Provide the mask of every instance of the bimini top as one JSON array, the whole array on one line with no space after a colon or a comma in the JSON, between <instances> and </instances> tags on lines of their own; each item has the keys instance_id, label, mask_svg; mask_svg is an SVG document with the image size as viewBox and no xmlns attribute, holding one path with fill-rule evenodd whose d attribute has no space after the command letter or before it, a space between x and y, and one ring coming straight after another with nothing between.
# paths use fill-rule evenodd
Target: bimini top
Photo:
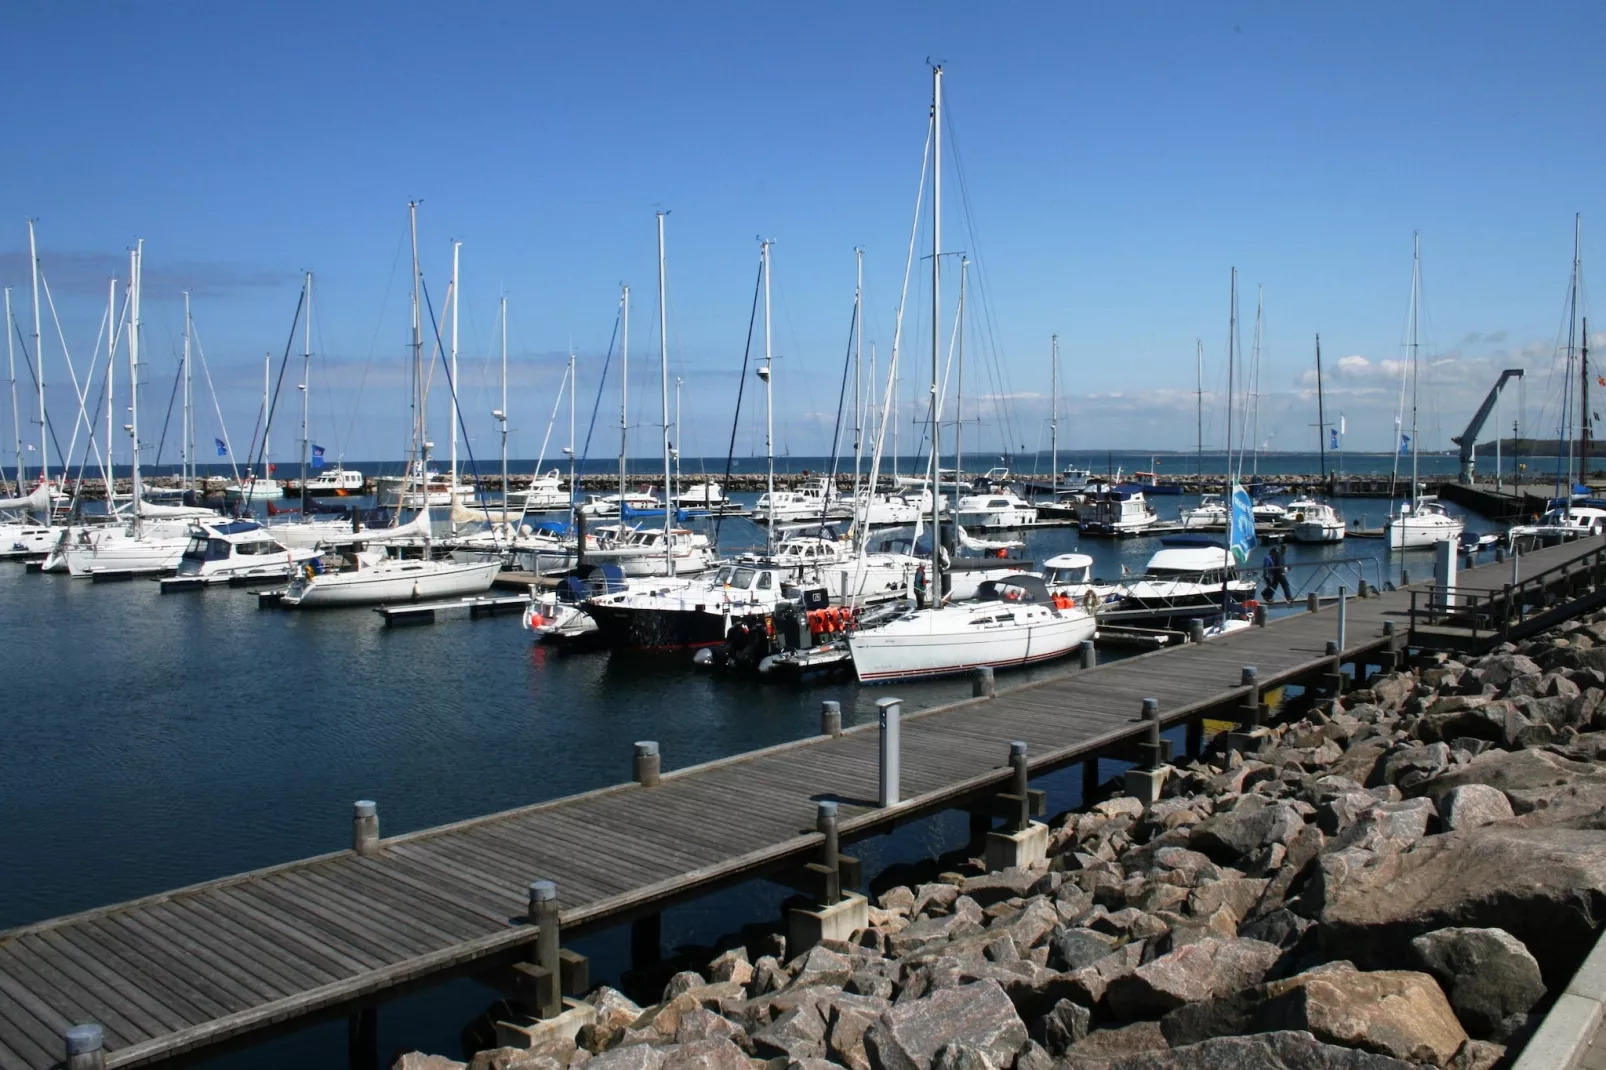
<instances>
[{"instance_id":1,"label":"bimini top","mask_svg":"<svg viewBox=\"0 0 1606 1070\"><path fill-rule=\"evenodd\" d=\"M1191 546L1160 549L1151 557L1146 567L1149 573L1160 573L1205 572L1235 565L1233 557L1226 548L1219 546Z\"/></svg>"},{"instance_id":2,"label":"bimini top","mask_svg":"<svg viewBox=\"0 0 1606 1070\"><path fill-rule=\"evenodd\" d=\"M977 601L1002 601L1051 604L1052 598L1042 577L1028 573L1015 573L1001 578L982 582L978 587Z\"/></svg>"},{"instance_id":3,"label":"bimini top","mask_svg":"<svg viewBox=\"0 0 1606 1070\"><path fill-rule=\"evenodd\" d=\"M1048 569L1078 569L1090 567L1093 563L1093 558L1089 555L1078 553L1064 553L1047 559L1044 563L1044 567Z\"/></svg>"}]
</instances>

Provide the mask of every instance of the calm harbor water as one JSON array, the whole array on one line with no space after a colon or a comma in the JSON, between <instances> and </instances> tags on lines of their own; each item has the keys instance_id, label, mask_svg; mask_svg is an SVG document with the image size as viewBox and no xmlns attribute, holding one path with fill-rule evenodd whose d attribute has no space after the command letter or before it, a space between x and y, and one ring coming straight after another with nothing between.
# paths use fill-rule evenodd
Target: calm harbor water
<instances>
[{"instance_id":1,"label":"calm harbor water","mask_svg":"<svg viewBox=\"0 0 1606 1070\"><path fill-rule=\"evenodd\" d=\"M14 693L0 722L0 859L0 929L349 845L350 804L361 797L378 800L385 834L400 833L628 779L631 740L658 739L669 769L814 733L821 699L838 699L848 724L874 719L874 700L896 694L912 711L969 694L963 679L865 689L845 682L805 689L699 674L685 657L566 656L535 645L514 616L390 631L368 610L295 613L260 610L247 592L225 589L163 596L153 582L95 583L0 566L0 638ZM489 988L463 979L412 992L380 1009L380 1059L407 1047L456 1054L458 1030L495 995ZM1381 540L1352 540L1334 547L1289 547L1296 586L1318 576L1327 591L1363 572L1369 582L1431 572L1431 552L1387 555ZM670 911L665 920L665 943L712 940L746 922L774 917L782 893L760 882ZM328 1022L210 1060L212 1065L338 1067L347 1060L344 1024ZM1076 547L1095 556L1100 576L1141 571L1157 540L1079 540L1074 528L1032 532L1025 553L1038 560ZM963 842L963 818L923 824L861 851L870 863L938 854ZM598 980L615 980L624 963L624 939L616 932L583 939ZM1380 524L1388 503L1352 500L1344 513ZM738 545L762 540L747 521L726 520L725 542ZM1173 515L1192 498L1158 498L1161 515ZM1345 559L1364 561L1331 573L1318 565Z\"/></svg>"}]
</instances>

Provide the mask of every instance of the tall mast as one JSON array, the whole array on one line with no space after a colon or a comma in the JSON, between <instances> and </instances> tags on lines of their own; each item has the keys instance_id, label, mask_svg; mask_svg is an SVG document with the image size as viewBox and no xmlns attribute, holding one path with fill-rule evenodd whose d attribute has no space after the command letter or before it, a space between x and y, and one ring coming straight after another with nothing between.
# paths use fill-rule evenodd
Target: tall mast
<instances>
[{"instance_id":1,"label":"tall mast","mask_svg":"<svg viewBox=\"0 0 1606 1070\"><path fill-rule=\"evenodd\" d=\"M15 438L15 464L18 496L23 496L25 476L23 459L24 455L20 419L20 412L16 384L14 352L14 336L12 319L11 288L5 287L4 293L5 330L7 339L8 361L11 403Z\"/></svg>"},{"instance_id":2,"label":"tall mast","mask_svg":"<svg viewBox=\"0 0 1606 1070\"><path fill-rule=\"evenodd\" d=\"M414 444L418 454L418 486L421 510L424 519L425 561L431 557L431 546L429 512L429 494L427 472L427 444L425 440L425 416L423 390L421 273L419 266L416 214L417 201L409 203L410 239L412 262L412 333L414 400Z\"/></svg>"},{"instance_id":3,"label":"tall mast","mask_svg":"<svg viewBox=\"0 0 1606 1070\"><path fill-rule=\"evenodd\" d=\"M1315 337L1315 352L1318 405L1318 430L1321 482L1325 491L1327 479L1325 457L1327 438L1327 428L1325 422L1321 362L1320 341L1319 332Z\"/></svg>"},{"instance_id":4,"label":"tall mast","mask_svg":"<svg viewBox=\"0 0 1606 1070\"><path fill-rule=\"evenodd\" d=\"M139 239L131 255L130 331L128 343L130 378L130 423L127 428L131 441L131 475L132 503L137 535L142 509L139 427L138 417L139 351L141 323L142 255L143 240Z\"/></svg>"},{"instance_id":5,"label":"tall mast","mask_svg":"<svg viewBox=\"0 0 1606 1070\"><path fill-rule=\"evenodd\" d=\"M669 419L669 398L668 375L666 265L664 227L665 211L657 211L659 315L662 443L664 470L663 534L666 575L674 576L674 565L671 541L671 516L673 507L671 499L671 429Z\"/></svg>"},{"instance_id":6,"label":"tall mast","mask_svg":"<svg viewBox=\"0 0 1606 1070\"><path fill-rule=\"evenodd\" d=\"M309 495L307 483L309 477L310 445L309 429L311 332L313 272L307 271L304 280L306 312L304 331L303 374L300 386L302 397L301 441L302 447L300 479L302 516L306 516Z\"/></svg>"},{"instance_id":7,"label":"tall mast","mask_svg":"<svg viewBox=\"0 0 1606 1070\"><path fill-rule=\"evenodd\" d=\"M457 400L458 378L458 355L460 290L459 283L459 270L461 241L453 241L453 261L451 285L451 309L452 313L451 334L449 399L450 419L450 437L449 456L451 497L455 505L458 483L458 471L457 452L459 429L459 417Z\"/></svg>"},{"instance_id":8,"label":"tall mast","mask_svg":"<svg viewBox=\"0 0 1606 1070\"><path fill-rule=\"evenodd\" d=\"M1202 349L1202 339L1196 339L1196 422L1197 426L1196 439L1196 475L1199 479L1199 492L1203 494L1203 406L1202 373L1203 362Z\"/></svg>"},{"instance_id":9,"label":"tall mast","mask_svg":"<svg viewBox=\"0 0 1606 1070\"><path fill-rule=\"evenodd\" d=\"M190 373L191 337L190 293L187 289L183 292L184 304L184 330L182 346L183 406L181 433L181 489L188 491L191 485L192 441L190 432L191 416L191 377Z\"/></svg>"},{"instance_id":10,"label":"tall mast","mask_svg":"<svg viewBox=\"0 0 1606 1070\"><path fill-rule=\"evenodd\" d=\"M497 414L501 430L501 482L503 505L503 523L507 521L507 503L509 487L508 461L507 400L507 304L505 294L500 299L501 355L500 382L501 404Z\"/></svg>"},{"instance_id":11,"label":"tall mast","mask_svg":"<svg viewBox=\"0 0 1606 1070\"><path fill-rule=\"evenodd\" d=\"M942 602L941 557L941 498L936 492L938 464L941 448L938 393L940 348L941 180L941 109L942 67L936 64L933 68L932 130L933 134L932 263L931 383L930 408L932 436L931 485L933 492L931 496L931 561L930 580L931 604L938 607Z\"/></svg>"},{"instance_id":12,"label":"tall mast","mask_svg":"<svg viewBox=\"0 0 1606 1070\"><path fill-rule=\"evenodd\" d=\"M628 363L629 341L629 307L630 289L627 285L621 287L622 342L621 381L621 440L619 460L619 517L623 519L626 488L626 463L628 432Z\"/></svg>"},{"instance_id":13,"label":"tall mast","mask_svg":"<svg viewBox=\"0 0 1606 1070\"><path fill-rule=\"evenodd\" d=\"M570 440L567 451L569 458L570 506L570 528L574 528L577 484L576 422L575 417L575 356L571 351L568 364L568 372Z\"/></svg>"},{"instance_id":14,"label":"tall mast","mask_svg":"<svg viewBox=\"0 0 1606 1070\"><path fill-rule=\"evenodd\" d=\"M104 472L106 487L107 513L115 513L115 471L113 454L115 353L117 335L120 324L115 302L116 278L111 278L108 284L108 329L107 333L108 355L105 404L106 420L106 460Z\"/></svg>"},{"instance_id":15,"label":"tall mast","mask_svg":"<svg viewBox=\"0 0 1606 1070\"><path fill-rule=\"evenodd\" d=\"M675 390L675 402L673 448L672 452L674 461L673 499L678 502L679 490L681 483L681 457L683 446L681 434L681 394L682 378L678 376L674 380ZM707 503L708 495L706 490L707 474L705 468L704 475L705 488L704 492L705 504Z\"/></svg>"},{"instance_id":16,"label":"tall mast","mask_svg":"<svg viewBox=\"0 0 1606 1070\"><path fill-rule=\"evenodd\" d=\"M1051 457L1050 480L1050 501L1056 501L1058 474L1057 422L1059 357L1057 333L1051 336Z\"/></svg>"},{"instance_id":17,"label":"tall mast","mask_svg":"<svg viewBox=\"0 0 1606 1070\"><path fill-rule=\"evenodd\" d=\"M775 498L773 436L772 360L770 258L769 253L771 240L761 240L761 257L764 281L764 363L761 374L765 384L766 414L767 500L769 504L769 514L766 532L766 549L772 551L775 541Z\"/></svg>"},{"instance_id":18,"label":"tall mast","mask_svg":"<svg viewBox=\"0 0 1606 1070\"><path fill-rule=\"evenodd\" d=\"M1581 384L1580 391L1580 420L1579 481L1580 485L1587 485L1587 469L1591 429L1588 392L1589 392L1588 347L1587 315L1582 320L1580 339Z\"/></svg>"},{"instance_id":19,"label":"tall mast","mask_svg":"<svg viewBox=\"0 0 1606 1070\"><path fill-rule=\"evenodd\" d=\"M956 511L960 495L959 486L962 468L962 441L963 421L962 412L965 332L964 321L968 288L968 257L961 256L961 278L959 294L958 331L955 421L956 430L955 449L954 503ZM940 487L933 486L933 493L940 491Z\"/></svg>"},{"instance_id":20,"label":"tall mast","mask_svg":"<svg viewBox=\"0 0 1606 1070\"><path fill-rule=\"evenodd\" d=\"M40 461L41 483L49 484L48 440L45 400L45 380L42 361L39 290L39 274L34 221L29 219L28 224L31 268L32 274L34 356L38 391L38 409L40 429Z\"/></svg>"},{"instance_id":21,"label":"tall mast","mask_svg":"<svg viewBox=\"0 0 1606 1070\"><path fill-rule=\"evenodd\" d=\"M1232 457L1232 415L1235 402L1235 381L1237 322L1237 274L1234 266L1231 271L1229 327L1227 400L1226 411L1227 473L1226 488L1230 515L1230 499L1237 476L1241 474L1241 450L1239 460L1239 471L1234 473Z\"/></svg>"},{"instance_id":22,"label":"tall mast","mask_svg":"<svg viewBox=\"0 0 1606 1070\"><path fill-rule=\"evenodd\" d=\"M1416 513L1419 502L1418 479L1418 395L1419 377L1418 340L1420 271L1419 266L1419 233L1413 232L1413 261L1411 311L1411 456L1412 462L1411 481L1412 512Z\"/></svg>"},{"instance_id":23,"label":"tall mast","mask_svg":"<svg viewBox=\"0 0 1606 1070\"><path fill-rule=\"evenodd\" d=\"M1576 343L1578 296L1579 281L1581 272L1581 214L1575 213L1574 253L1571 273L1567 354L1567 377L1564 381L1562 411L1562 425L1558 438L1565 441L1565 445L1558 443L1557 496L1562 497L1561 477L1564 470L1569 483L1573 482L1573 444L1568 423L1571 417L1569 401L1570 382ZM1569 487L1564 497L1569 506L1573 497ZM1561 462L1564 448L1566 455L1565 467Z\"/></svg>"},{"instance_id":24,"label":"tall mast","mask_svg":"<svg viewBox=\"0 0 1606 1070\"><path fill-rule=\"evenodd\" d=\"M863 247L855 247L856 265L856 281L854 311L855 331L854 354L854 409L855 415L854 438L854 483L853 496L856 510L863 506L861 495L861 480L863 425L863 415L861 389L862 371L862 312ZM868 519L868 508L864 506L866 510L864 515Z\"/></svg>"}]
</instances>

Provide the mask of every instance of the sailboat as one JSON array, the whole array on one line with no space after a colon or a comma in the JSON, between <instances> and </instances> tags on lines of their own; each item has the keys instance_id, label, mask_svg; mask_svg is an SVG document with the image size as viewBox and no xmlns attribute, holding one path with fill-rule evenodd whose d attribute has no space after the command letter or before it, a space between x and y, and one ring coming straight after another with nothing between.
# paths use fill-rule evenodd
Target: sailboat
<instances>
[{"instance_id":1,"label":"sailboat","mask_svg":"<svg viewBox=\"0 0 1606 1070\"><path fill-rule=\"evenodd\" d=\"M1286 510L1293 521L1292 539L1301 543L1326 543L1343 541L1348 527L1342 517L1330 503L1314 498L1301 498L1290 503ZM1318 333L1315 344L1315 355L1318 414L1317 426L1322 486L1327 485L1326 456L1328 429L1325 422L1320 342Z\"/></svg>"},{"instance_id":2,"label":"sailboat","mask_svg":"<svg viewBox=\"0 0 1606 1070\"><path fill-rule=\"evenodd\" d=\"M422 557L407 558L387 553L385 532L365 533L359 546L350 553L325 555L324 562L310 562L285 591L280 604L291 608L360 605L474 595L488 590L501 566L500 560L467 563L433 559L428 497L413 522L389 529L390 541L400 541L396 536L412 528L422 540ZM421 277L417 249L416 202L409 203L413 274L412 314L414 411L413 442L422 463L427 447L422 337ZM325 570L329 563L336 565L333 571Z\"/></svg>"},{"instance_id":3,"label":"sailboat","mask_svg":"<svg viewBox=\"0 0 1606 1070\"><path fill-rule=\"evenodd\" d=\"M263 443L260 475L248 472L241 481L227 485L224 490L225 499L232 501L241 501L250 503L271 501L282 496L284 487L273 476L276 466L270 463L268 418L271 410L271 354L264 354L264 386L262 402L263 424Z\"/></svg>"},{"instance_id":4,"label":"sailboat","mask_svg":"<svg viewBox=\"0 0 1606 1070\"><path fill-rule=\"evenodd\" d=\"M1402 503L1400 510L1384 524L1390 550L1400 550L1434 545L1440 542L1458 540L1464 526L1464 521L1447 513L1436 497L1422 495L1418 478L1418 391L1419 369L1418 336L1420 301L1420 271L1419 236L1413 233L1413 263L1410 310L1411 333L1409 370L1410 378L1411 417L1409 441L1411 452L1411 502Z\"/></svg>"},{"instance_id":5,"label":"sailboat","mask_svg":"<svg viewBox=\"0 0 1606 1070\"><path fill-rule=\"evenodd\" d=\"M941 515L935 494L930 519L932 527L929 591L935 596L932 607L917 605L883 625L850 634L847 640L857 678L862 682L935 676L969 671L980 666L1003 667L1025 665L1064 656L1096 633L1096 617L1090 610L1051 595L1040 576L1020 573L982 583L976 603L944 603ZM932 161L931 390L929 422L932 438L930 461L932 486L936 488L941 456L940 351L942 67L933 66L933 92L930 120Z\"/></svg>"}]
</instances>

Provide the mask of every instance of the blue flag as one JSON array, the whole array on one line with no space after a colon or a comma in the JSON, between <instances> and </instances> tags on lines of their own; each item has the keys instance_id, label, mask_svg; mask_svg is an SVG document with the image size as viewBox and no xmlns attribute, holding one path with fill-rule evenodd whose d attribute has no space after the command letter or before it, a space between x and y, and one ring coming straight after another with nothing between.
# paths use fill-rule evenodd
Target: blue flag
<instances>
[{"instance_id":1,"label":"blue flag","mask_svg":"<svg viewBox=\"0 0 1606 1070\"><path fill-rule=\"evenodd\" d=\"M1335 428L1330 431L1330 448L1336 451L1339 447L1339 431Z\"/></svg>"},{"instance_id":2,"label":"blue flag","mask_svg":"<svg viewBox=\"0 0 1606 1070\"><path fill-rule=\"evenodd\" d=\"M1403 454L1409 450L1410 446L1410 436L1402 433L1401 438L1401 443L1398 451Z\"/></svg>"},{"instance_id":3,"label":"blue flag","mask_svg":"<svg viewBox=\"0 0 1606 1070\"><path fill-rule=\"evenodd\" d=\"M1247 490L1234 482L1230 499L1229 548L1235 562L1240 565L1246 562L1250 552L1256 547L1256 541L1252 500Z\"/></svg>"},{"instance_id":4,"label":"blue flag","mask_svg":"<svg viewBox=\"0 0 1606 1070\"><path fill-rule=\"evenodd\" d=\"M228 451L226 443L221 439L215 439L215 443L218 456L223 457L228 455Z\"/></svg>"},{"instance_id":5,"label":"blue flag","mask_svg":"<svg viewBox=\"0 0 1606 1070\"><path fill-rule=\"evenodd\" d=\"M311 468L322 468L324 465L324 458L325 452L323 447L313 444L311 448Z\"/></svg>"}]
</instances>

